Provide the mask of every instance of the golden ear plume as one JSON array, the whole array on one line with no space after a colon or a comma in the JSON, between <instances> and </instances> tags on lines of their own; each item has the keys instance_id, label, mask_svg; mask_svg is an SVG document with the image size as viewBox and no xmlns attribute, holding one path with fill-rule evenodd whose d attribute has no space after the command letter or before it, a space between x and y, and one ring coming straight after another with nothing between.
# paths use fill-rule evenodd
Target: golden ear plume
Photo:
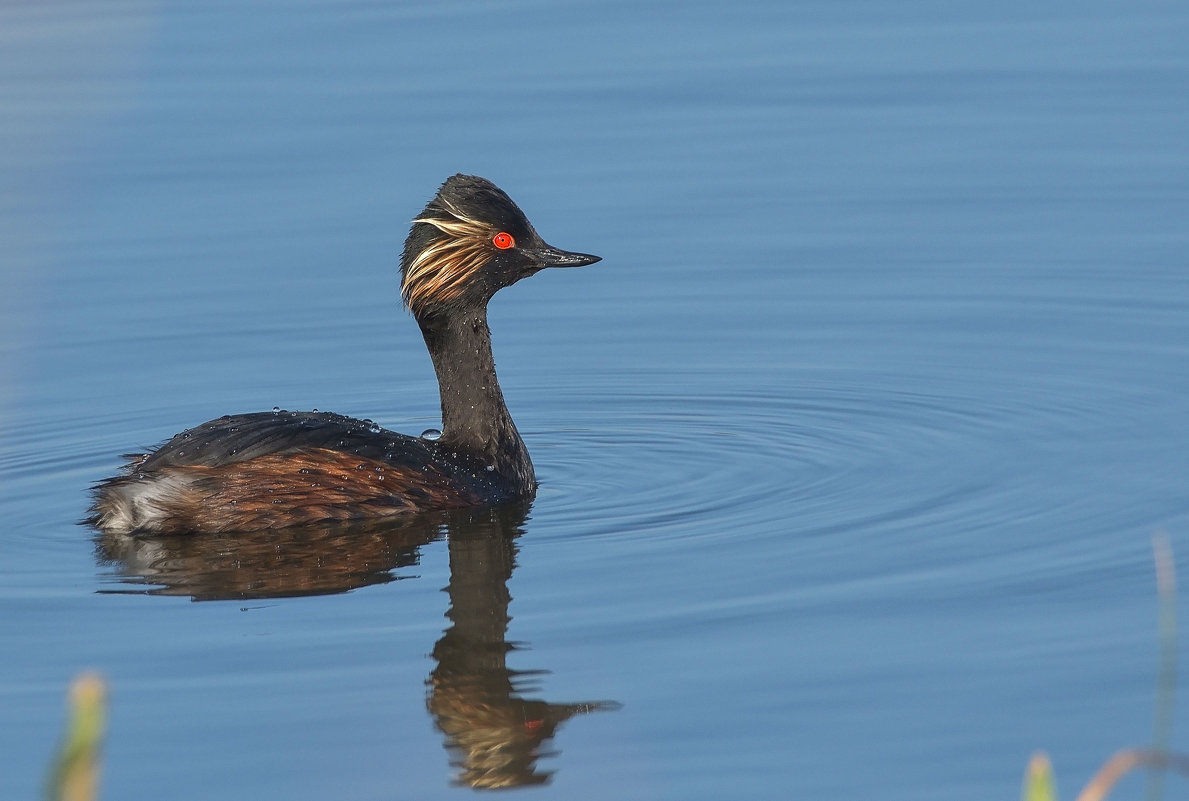
<instances>
[{"instance_id":1,"label":"golden ear plume","mask_svg":"<svg viewBox=\"0 0 1189 801\"><path fill-rule=\"evenodd\" d=\"M453 218L418 217L411 222L429 224L444 234L418 253L405 270L402 291L405 301L414 314L419 314L433 305L449 302L461 296L465 285L490 257L489 243L492 232L489 226L467 217L446 201L439 200Z\"/></svg>"}]
</instances>

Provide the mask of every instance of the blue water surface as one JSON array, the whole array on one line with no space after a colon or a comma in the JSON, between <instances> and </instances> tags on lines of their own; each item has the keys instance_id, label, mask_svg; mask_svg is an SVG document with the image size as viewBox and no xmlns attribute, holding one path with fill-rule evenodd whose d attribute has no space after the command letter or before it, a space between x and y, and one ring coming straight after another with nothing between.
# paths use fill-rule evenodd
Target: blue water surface
<instances>
[{"instance_id":1,"label":"blue water surface","mask_svg":"<svg viewBox=\"0 0 1189 801\"><path fill-rule=\"evenodd\" d=\"M79 670L99 669L112 689L102 797L113 799L369 799L458 797L483 786L514 787L509 798L1012 799L1031 751L1048 749L1069 798L1112 751L1151 738L1158 648L1151 536L1166 530L1182 566L1189 548L1189 7L1177 2L605 2L164 4L129 2L10 4L0 9L0 798L35 798L62 726L64 688ZM453 172L483 174L510 192L551 244L603 256L595 267L544 273L497 296L490 317L503 390L536 464L541 490L532 506L425 517L394 528L113 543L82 524L92 483L116 472L120 456L224 413L282 408L336 410L412 434L440 424L436 383L415 323L399 306L397 260L410 219Z\"/></svg>"}]
</instances>

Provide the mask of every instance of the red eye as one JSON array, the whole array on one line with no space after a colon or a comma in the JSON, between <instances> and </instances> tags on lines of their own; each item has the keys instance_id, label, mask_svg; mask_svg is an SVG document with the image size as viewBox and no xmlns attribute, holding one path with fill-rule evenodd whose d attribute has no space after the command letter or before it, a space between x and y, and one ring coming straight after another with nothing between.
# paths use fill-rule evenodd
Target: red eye
<instances>
[{"instance_id":1,"label":"red eye","mask_svg":"<svg viewBox=\"0 0 1189 801\"><path fill-rule=\"evenodd\" d=\"M505 232L500 232L495 235L492 241L495 247L499 249L507 249L512 248L515 244L514 238L509 234Z\"/></svg>"}]
</instances>

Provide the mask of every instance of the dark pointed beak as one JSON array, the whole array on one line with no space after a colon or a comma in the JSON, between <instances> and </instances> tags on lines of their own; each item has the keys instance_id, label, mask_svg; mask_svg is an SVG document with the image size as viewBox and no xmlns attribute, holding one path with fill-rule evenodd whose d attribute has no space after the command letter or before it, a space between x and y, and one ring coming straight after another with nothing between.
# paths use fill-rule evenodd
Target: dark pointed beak
<instances>
[{"instance_id":1,"label":"dark pointed beak","mask_svg":"<svg viewBox=\"0 0 1189 801\"><path fill-rule=\"evenodd\" d=\"M561 250L548 245L530 251L542 267L577 267L592 264L602 260L599 256Z\"/></svg>"}]
</instances>

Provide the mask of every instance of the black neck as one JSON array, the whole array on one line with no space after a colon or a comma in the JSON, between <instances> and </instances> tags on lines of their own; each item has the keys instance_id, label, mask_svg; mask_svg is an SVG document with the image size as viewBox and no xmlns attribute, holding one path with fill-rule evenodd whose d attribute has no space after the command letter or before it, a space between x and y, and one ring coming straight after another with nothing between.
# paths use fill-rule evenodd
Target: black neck
<instances>
[{"instance_id":1,"label":"black neck","mask_svg":"<svg viewBox=\"0 0 1189 801\"><path fill-rule=\"evenodd\" d=\"M517 495L536 489L533 468L524 444L508 412L496 375L485 307L472 310L430 315L418 320L438 378L442 412L442 436L439 442L442 447L458 450L479 461L482 466L492 465L499 476L510 483Z\"/></svg>"}]
</instances>

